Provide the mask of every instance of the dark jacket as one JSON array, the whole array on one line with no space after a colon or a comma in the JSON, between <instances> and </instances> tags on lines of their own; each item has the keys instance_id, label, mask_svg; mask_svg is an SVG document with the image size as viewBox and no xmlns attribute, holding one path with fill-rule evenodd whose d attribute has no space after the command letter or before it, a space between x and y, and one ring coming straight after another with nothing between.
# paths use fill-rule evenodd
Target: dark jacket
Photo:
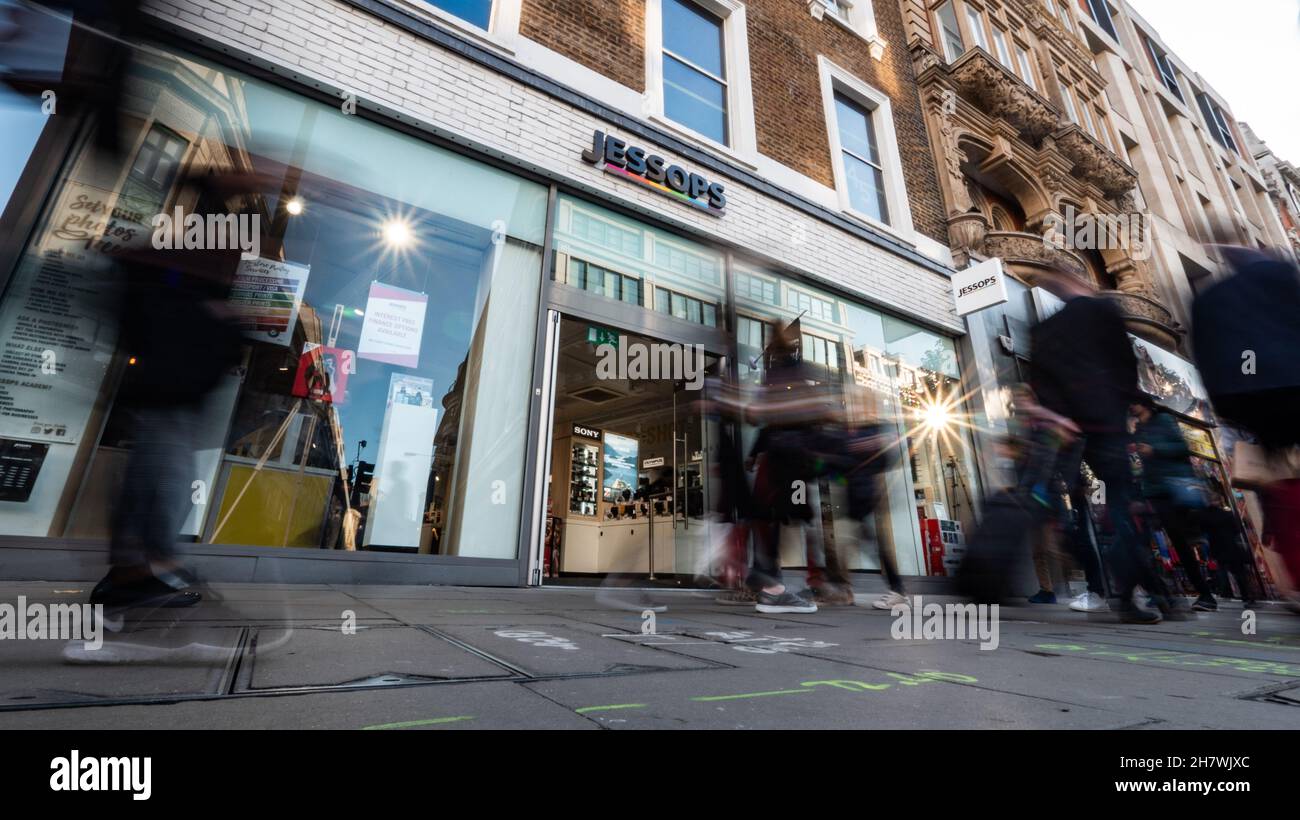
<instances>
[{"instance_id":1,"label":"dark jacket","mask_svg":"<svg viewBox=\"0 0 1300 820\"><path fill-rule=\"evenodd\" d=\"M1070 299L1060 311L1035 326L1031 334L1032 354L1030 384L1043 406L1075 421L1086 432L1122 432L1126 429L1129 406L1141 396L1138 387L1137 360L1121 314L1109 298L1080 296Z\"/></svg>"},{"instance_id":2,"label":"dark jacket","mask_svg":"<svg viewBox=\"0 0 1300 820\"><path fill-rule=\"evenodd\" d=\"M1243 248L1226 250L1226 254L1235 273L1199 294L1193 302L1192 325L1195 364L1212 399L1300 386L1300 276L1295 265ZM1253 367L1246 367L1249 358L1253 358Z\"/></svg>"},{"instance_id":3,"label":"dark jacket","mask_svg":"<svg viewBox=\"0 0 1300 820\"><path fill-rule=\"evenodd\" d=\"M1170 479L1184 479L1193 480L1197 478L1190 460L1191 454L1177 421L1167 412L1158 409L1146 423L1137 425L1134 437L1135 443L1148 445L1155 451L1149 456L1142 456L1142 494L1149 498L1167 497L1170 493L1168 483Z\"/></svg>"}]
</instances>

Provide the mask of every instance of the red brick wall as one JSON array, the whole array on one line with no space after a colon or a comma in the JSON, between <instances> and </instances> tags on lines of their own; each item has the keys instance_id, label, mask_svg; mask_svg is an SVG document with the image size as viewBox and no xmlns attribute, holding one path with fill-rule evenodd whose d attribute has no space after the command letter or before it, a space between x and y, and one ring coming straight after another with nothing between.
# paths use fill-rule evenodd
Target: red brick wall
<instances>
[{"instance_id":1,"label":"red brick wall","mask_svg":"<svg viewBox=\"0 0 1300 820\"><path fill-rule=\"evenodd\" d=\"M644 47L645 10L643 0L523 0L520 29L522 35L637 91L645 91Z\"/></svg>"},{"instance_id":2,"label":"red brick wall","mask_svg":"<svg viewBox=\"0 0 1300 820\"><path fill-rule=\"evenodd\" d=\"M828 133L823 110L817 59L820 53L864 82L890 95L911 211L916 229L946 245L948 240L943 208L908 49L899 0L873 0L879 34L889 43L882 61L871 59L864 40L830 19L816 20L809 13L806 0L747 0L748 38L758 151L829 187L834 185ZM521 24L522 34L632 89L644 92L644 0L524 0Z\"/></svg>"},{"instance_id":3,"label":"red brick wall","mask_svg":"<svg viewBox=\"0 0 1300 820\"><path fill-rule=\"evenodd\" d=\"M914 226L918 231L947 245L948 239L942 202L899 7L897 0L873 0L879 35L889 43L882 61L872 59L863 40L831 19L815 20L804 3L793 0L751 0L747 4L751 72L758 146L760 152L826 185L834 186L827 125L824 115L817 64L819 54L891 98L895 127Z\"/></svg>"}]
</instances>

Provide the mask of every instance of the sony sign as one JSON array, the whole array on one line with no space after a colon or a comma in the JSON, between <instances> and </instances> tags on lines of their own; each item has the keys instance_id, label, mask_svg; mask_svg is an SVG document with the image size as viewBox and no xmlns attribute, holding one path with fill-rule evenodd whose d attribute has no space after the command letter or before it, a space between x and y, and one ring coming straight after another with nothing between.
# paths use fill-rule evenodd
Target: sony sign
<instances>
[{"instance_id":1,"label":"sony sign","mask_svg":"<svg viewBox=\"0 0 1300 820\"><path fill-rule=\"evenodd\" d=\"M1007 289L1006 276L1000 259L995 257L953 274L952 281L956 311L959 316L964 316L982 309L1007 302L1009 298Z\"/></svg>"}]
</instances>

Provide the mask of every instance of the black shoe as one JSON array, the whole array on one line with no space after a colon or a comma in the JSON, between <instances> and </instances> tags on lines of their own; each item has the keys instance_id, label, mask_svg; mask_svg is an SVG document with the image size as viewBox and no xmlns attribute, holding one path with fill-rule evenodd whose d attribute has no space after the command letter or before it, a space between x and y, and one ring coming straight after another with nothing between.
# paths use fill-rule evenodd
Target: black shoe
<instances>
[{"instance_id":1,"label":"black shoe","mask_svg":"<svg viewBox=\"0 0 1300 820\"><path fill-rule=\"evenodd\" d=\"M1174 621L1187 621L1194 617L1193 611L1183 598L1170 598L1160 599L1156 598L1155 602L1165 620Z\"/></svg>"},{"instance_id":2,"label":"black shoe","mask_svg":"<svg viewBox=\"0 0 1300 820\"><path fill-rule=\"evenodd\" d=\"M1191 609L1196 611L1213 612L1218 610L1218 606L1214 597L1208 593L1202 595L1192 604Z\"/></svg>"},{"instance_id":3,"label":"black shoe","mask_svg":"<svg viewBox=\"0 0 1300 820\"><path fill-rule=\"evenodd\" d=\"M793 613L810 614L818 611L817 604L806 600L786 590L778 594L759 591L755 607L758 612L768 614L778 614Z\"/></svg>"},{"instance_id":4,"label":"black shoe","mask_svg":"<svg viewBox=\"0 0 1300 820\"><path fill-rule=\"evenodd\" d=\"M203 598L199 593L186 590L178 590L152 575L129 581L115 580L111 574L100 581L92 591L89 602L93 605L103 605L106 609L117 610L139 607L167 608L188 607L196 604Z\"/></svg>"},{"instance_id":5,"label":"black shoe","mask_svg":"<svg viewBox=\"0 0 1300 820\"><path fill-rule=\"evenodd\" d=\"M1160 614L1152 611L1140 608L1130 602L1121 606L1118 611L1120 622L1128 624L1151 625L1160 623L1162 619Z\"/></svg>"}]
</instances>

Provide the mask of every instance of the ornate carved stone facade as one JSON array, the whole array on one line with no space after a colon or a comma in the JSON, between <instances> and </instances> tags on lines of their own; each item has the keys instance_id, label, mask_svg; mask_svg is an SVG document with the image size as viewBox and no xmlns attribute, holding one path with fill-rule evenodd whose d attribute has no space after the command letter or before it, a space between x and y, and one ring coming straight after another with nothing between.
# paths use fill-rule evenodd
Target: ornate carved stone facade
<instances>
[{"instance_id":1,"label":"ornate carved stone facade","mask_svg":"<svg viewBox=\"0 0 1300 820\"><path fill-rule=\"evenodd\" d=\"M961 0L901 0L947 217L950 244L956 265L998 256L1014 276L1031 285L1045 269L1067 270L1118 300L1134 332L1168 347L1178 347L1181 331L1161 301L1139 247L1075 247L1052 238L1067 213L1090 219L1130 218L1135 211L1136 173L1115 150L1121 141L1110 122L1105 83L1078 31L1072 2L1053 3L1054 17L1042 0L985 0L977 6Z\"/></svg>"}]
</instances>

